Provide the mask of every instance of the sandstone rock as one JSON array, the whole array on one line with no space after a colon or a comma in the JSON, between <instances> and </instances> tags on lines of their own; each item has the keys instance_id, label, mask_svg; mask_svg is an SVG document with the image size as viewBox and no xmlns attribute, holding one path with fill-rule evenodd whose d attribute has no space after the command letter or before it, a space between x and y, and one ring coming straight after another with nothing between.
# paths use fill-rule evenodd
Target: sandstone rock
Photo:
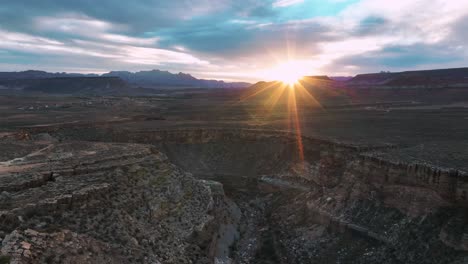
<instances>
[{"instance_id":1,"label":"sandstone rock","mask_svg":"<svg viewBox=\"0 0 468 264\"><path fill-rule=\"evenodd\" d=\"M206 255L203 249L198 248L194 251L185 251L192 246L190 235L201 226L207 226L215 218L208 212L214 208L213 196L207 184L197 180L173 166L150 146L132 145L82 143L72 144L66 143L56 145L42 152L32 159L26 158L22 164L39 164L35 167L25 166L22 172L12 176L11 185L27 178L31 183L36 178L22 175L53 175L31 184L17 184L19 191L27 195L15 193L10 195L5 192L1 195L11 197L11 203L1 203L0 223L10 223L6 225L0 225L0 231L8 233L2 242L1 253L12 258L12 263L27 263L26 258L34 262L113 263L160 263L163 257L165 263L189 262L196 255ZM152 209L154 204L165 204L166 210L163 218L154 218L159 212ZM69 166L73 167L74 175L63 173ZM52 165L42 166L43 159L53 161ZM162 177L166 179L155 185L151 182ZM218 196L223 196L222 184L218 188ZM50 173L51 167L54 173Z\"/></svg>"},{"instance_id":2,"label":"sandstone rock","mask_svg":"<svg viewBox=\"0 0 468 264\"><path fill-rule=\"evenodd\" d=\"M26 242L21 242L22 248L25 249L29 250L31 248L31 244Z\"/></svg>"}]
</instances>

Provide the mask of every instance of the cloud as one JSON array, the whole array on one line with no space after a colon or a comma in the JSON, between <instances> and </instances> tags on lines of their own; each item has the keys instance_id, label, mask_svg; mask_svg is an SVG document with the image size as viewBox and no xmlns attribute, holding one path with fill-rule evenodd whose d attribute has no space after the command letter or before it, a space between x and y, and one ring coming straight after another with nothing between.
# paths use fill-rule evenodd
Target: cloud
<instances>
[{"instance_id":1,"label":"cloud","mask_svg":"<svg viewBox=\"0 0 468 264\"><path fill-rule=\"evenodd\" d=\"M28 30L26 25L37 16L53 16L64 12L81 14L109 22L113 24L127 24L132 32L142 32L154 29L156 27L166 27L175 25L179 21L201 16L219 11L225 9L229 2L225 0L200 0L196 1L190 0L168 1L145 0L135 1L124 1L102 0L97 3L93 0L68 1L46 0L39 1L21 0L6 0L2 2L3 8L0 8L0 24L13 29Z\"/></svg>"},{"instance_id":2,"label":"cloud","mask_svg":"<svg viewBox=\"0 0 468 264\"><path fill-rule=\"evenodd\" d=\"M133 37L121 34L111 33L109 32L124 31L128 30L127 25L113 24L108 22L95 19L86 16L70 13L72 14L63 14L53 17L39 17L34 20L34 28L39 31L53 33L60 33L66 36L75 36L84 37L90 39L99 39L103 41L123 44L144 45L150 45L154 44L158 41L158 37L148 37L144 38L138 37Z\"/></svg>"},{"instance_id":3,"label":"cloud","mask_svg":"<svg viewBox=\"0 0 468 264\"><path fill-rule=\"evenodd\" d=\"M384 70L397 71L407 69L424 69L429 67L427 66L438 67L435 65L447 66L456 65L464 60L459 57L460 52L455 49L446 49L446 46L439 44L433 44L417 43L410 45L404 45L386 46L378 50L359 55L344 56L336 60L335 64L344 67L351 67L361 69L361 71L377 71Z\"/></svg>"},{"instance_id":4,"label":"cloud","mask_svg":"<svg viewBox=\"0 0 468 264\"><path fill-rule=\"evenodd\" d=\"M312 74L335 72L350 74L383 69L400 70L432 67L463 66L468 62L466 29L468 25L468 2L437 0L430 1L410 0L396 0L389 3L385 0L247 0L243 1L225 0L192 0L170 1L158 0L124 1L102 0L97 4L93 0L71 1L44 0L40 1L18 0L4 0L0 9L0 70L35 67L55 69L60 65L64 71L80 69L113 70L133 70L157 68L195 73L203 77L215 77L256 79L251 75L285 60L309 61L314 67Z\"/></svg>"},{"instance_id":5,"label":"cloud","mask_svg":"<svg viewBox=\"0 0 468 264\"><path fill-rule=\"evenodd\" d=\"M105 58L114 62L114 65L139 64L146 65L182 64L199 65L205 65L209 63L181 50L172 50L157 47L158 37L136 37L124 35L129 29L128 25L112 23L89 17L85 15L73 13L61 13L54 16L40 16L35 18L32 26L36 32L40 32L55 38L46 38L35 35L1 30L0 49L32 54L40 56L46 54L72 57L78 55L86 57Z\"/></svg>"},{"instance_id":6,"label":"cloud","mask_svg":"<svg viewBox=\"0 0 468 264\"><path fill-rule=\"evenodd\" d=\"M278 0L273 3L273 7L285 7L297 4L302 3L305 1L303 0Z\"/></svg>"},{"instance_id":7,"label":"cloud","mask_svg":"<svg viewBox=\"0 0 468 264\"><path fill-rule=\"evenodd\" d=\"M385 68L392 70L399 70L416 69L432 67L458 67L466 65L468 54L460 49L462 42L453 37L453 32L468 13L468 3L461 3L457 1L442 1L436 0L429 3L421 1L395 1L390 5L385 5L385 1L375 0L371 1L362 1L345 10L335 22L341 20L343 24L335 24L337 29L342 29L343 34L349 34L343 42L355 47L348 54L343 53L333 59L328 68L343 69L343 67L352 66L353 71L365 72ZM369 43L363 43L354 45L349 41L357 37L363 39L368 39ZM333 46L335 43L327 43Z\"/></svg>"}]
</instances>

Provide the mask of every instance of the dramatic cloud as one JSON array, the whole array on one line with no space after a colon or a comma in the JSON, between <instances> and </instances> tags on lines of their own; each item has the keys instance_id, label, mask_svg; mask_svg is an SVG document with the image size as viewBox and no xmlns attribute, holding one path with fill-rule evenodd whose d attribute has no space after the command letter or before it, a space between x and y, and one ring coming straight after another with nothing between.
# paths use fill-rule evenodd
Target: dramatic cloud
<instances>
[{"instance_id":1,"label":"dramatic cloud","mask_svg":"<svg viewBox=\"0 0 468 264\"><path fill-rule=\"evenodd\" d=\"M4 0L0 8L0 70L7 71L11 70L40 69L58 71L102 72L112 70L145 70L155 68L173 71L185 71L200 77L255 81L265 77L262 73L289 61L295 61L307 68L310 74L353 74L361 72L467 66L468 58L466 29L468 25L468 1L428 0L395 0L390 3L385 0L247 0L243 1L225 0L192 0L170 1L156 0L124 1L105 0L97 2L92 0L72 1L44 0L40 1L20 0Z\"/></svg>"},{"instance_id":2,"label":"dramatic cloud","mask_svg":"<svg viewBox=\"0 0 468 264\"><path fill-rule=\"evenodd\" d=\"M304 0L278 0L272 4L274 5L272 6L277 7L284 7L288 6L293 5L304 2Z\"/></svg>"}]
</instances>

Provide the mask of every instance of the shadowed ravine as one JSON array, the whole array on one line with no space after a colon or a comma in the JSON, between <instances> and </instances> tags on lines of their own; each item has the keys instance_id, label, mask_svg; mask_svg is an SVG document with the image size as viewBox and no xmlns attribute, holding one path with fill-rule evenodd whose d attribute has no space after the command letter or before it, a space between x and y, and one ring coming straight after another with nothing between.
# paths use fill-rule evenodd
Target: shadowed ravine
<instances>
[{"instance_id":1,"label":"shadowed ravine","mask_svg":"<svg viewBox=\"0 0 468 264\"><path fill-rule=\"evenodd\" d=\"M462 195L465 187L466 176L463 172L415 164L397 164L373 157L373 151L396 146L357 146L333 141L303 137L304 161L299 158L295 135L277 131L205 129L129 132L122 132L98 128L62 129L48 131L52 137L62 140L82 140L97 150L91 151L80 142L88 155L101 155L97 161L87 162L77 159L83 154L68 152L70 148L57 143L43 151L59 157L57 165L42 168L42 172L55 180L34 181L35 189L47 188L58 194L69 192L62 186L82 186L83 181L99 183L95 188L107 188L102 194L87 195L86 202L74 202L73 193L70 205L55 207L57 214L64 215L53 230L70 230L84 236L78 239L98 239L95 251L105 261L109 254L100 243L112 243L113 261L124 258L126 250L133 248L129 256L138 256L142 262L160 261L166 263L304 263L463 263L468 247L466 224L465 202ZM20 225L44 233L40 226L47 215L32 205L27 212L12 210L4 215L3 232L7 234ZM79 210L99 210L103 205L118 211L109 220L96 214L97 219L83 223L75 205L80 205ZM93 221L105 222L112 220L115 232L102 233L102 227L94 227ZM67 170L60 160L74 155L76 165ZM6 238L7 253L15 237L28 236L21 233ZM9 203L21 203L22 196L15 193ZM9 220L15 214L23 215L20 222ZM32 187L28 185L15 185L18 190ZM96 143L109 141L121 143ZM132 147L124 150L129 142ZM30 131L34 134L45 131ZM41 200L40 191L36 199Z\"/></svg>"},{"instance_id":2,"label":"shadowed ravine","mask_svg":"<svg viewBox=\"0 0 468 264\"><path fill-rule=\"evenodd\" d=\"M373 151L396 146L383 146L369 147L304 137L304 161L300 160L295 135L281 132L248 130L196 129L115 134L114 140L150 143L166 154L171 162L198 178L221 182L228 198L233 200L242 211L239 230L250 228L259 232L240 232L240 243L236 240L235 247L231 246L234 258L241 262L242 258L234 252L246 252L245 247L255 247L244 261L283 261L287 263L317 261L353 263L373 263L377 261L385 263L418 263L418 256L430 256L440 263L451 261L464 254L461 250L467 242L459 233L466 232L460 223L466 222L463 199L452 195L463 191L466 175L455 176L463 172L419 164L397 164L373 157ZM254 217L249 216L248 212L254 212Z\"/></svg>"},{"instance_id":3,"label":"shadowed ravine","mask_svg":"<svg viewBox=\"0 0 468 264\"><path fill-rule=\"evenodd\" d=\"M223 184L226 195L238 205L242 213L239 230L247 229L246 223L256 222L250 228L258 232L240 232L241 243L237 242L237 252L247 252L242 248L255 247L251 263L306 262L316 260L328 262L367 263L380 258L393 259L390 263L406 257L394 247L404 247L407 242L398 238L408 231L423 239L433 240L433 246L446 247L448 252L453 251L438 239L441 229L432 235L425 230L419 230L419 222L426 220L428 226L443 225L437 214L450 215L447 202L437 196L432 189L403 183L397 184L388 183L392 168L382 162L367 165L359 160L362 152L359 148L330 142L305 139L305 161L298 160L297 149L293 136L272 136L267 134L253 139L247 130L244 135L227 131L224 135L194 138L182 143L176 139L157 144L175 164L192 173L198 178L217 181ZM253 218L249 213L252 209L256 213ZM236 261L243 260L237 255ZM371 170L366 167L377 166ZM436 256L443 260L445 256Z\"/></svg>"}]
</instances>

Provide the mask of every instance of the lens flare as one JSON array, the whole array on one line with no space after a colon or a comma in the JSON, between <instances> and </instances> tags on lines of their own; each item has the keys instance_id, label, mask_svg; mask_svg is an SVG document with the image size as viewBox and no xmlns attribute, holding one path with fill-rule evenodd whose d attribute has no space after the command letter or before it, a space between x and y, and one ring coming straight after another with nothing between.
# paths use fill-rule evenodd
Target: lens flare
<instances>
[{"instance_id":1,"label":"lens flare","mask_svg":"<svg viewBox=\"0 0 468 264\"><path fill-rule=\"evenodd\" d=\"M264 124L268 124L267 118L272 117L272 120L277 120L279 114L283 115L286 114L285 118L287 130L293 134L296 140L296 144L298 153L298 157L302 165L304 162L304 148L302 139L301 118L300 110L306 107L310 107L319 109L323 109L321 105L311 92L310 88L317 84L312 81L308 78L282 78L282 81L266 82L260 83L252 87L247 95L241 97L239 101L244 102L249 99L256 98L254 106L256 110L254 116ZM274 116L270 116L274 113Z\"/></svg>"},{"instance_id":2,"label":"lens flare","mask_svg":"<svg viewBox=\"0 0 468 264\"><path fill-rule=\"evenodd\" d=\"M289 117L289 122L291 123L296 135L296 140L300 161L304 161L304 153L303 149L302 136L300 122L300 118L299 116L295 89L290 89L289 92L288 107L289 113L290 119Z\"/></svg>"},{"instance_id":3,"label":"lens flare","mask_svg":"<svg viewBox=\"0 0 468 264\"><path fill-rule=\"evenodd\" d=\"M288 61L286 62L277 64L277 65L270 69L266 70L263 74L264 78L266 79L280 81L292 88L298 83L298 81L310 71L310 69L306 63L301 61Z\"/></svg>"},{"instance_id":4,"label":"lens flare","mask_svg":"<svg viewBox=\"0 0 468 264\"><path fill-rule=\"evenodd\" d=\"M238 102L244 102L255 97L260 99L260 102L256 99L256 113L251 115L254 119L256 125L263 124L268 125L267 119L271 117L273 122L278 122L278 118L287 114L285 121L288 131L295 135L298 153L298 157L304 166L304 148L302 138L300 109L303 104L313 107L318 107L323 109L320 104L311 93L309 88L313 86L308 84L307 88L303 86L308 78L303 78L313 72L317 65L317 62L306 60L298 60L295 54L294 43L290 43L290 38L288 34L286 37L286 49L281 53L270 51L271 56L277 63L270 68L257 72L255 75L271 82L260 82L247 91L248 94L241 96ZM288 55L281 59L280 53Z\"/></svg>"}]
</instances>

